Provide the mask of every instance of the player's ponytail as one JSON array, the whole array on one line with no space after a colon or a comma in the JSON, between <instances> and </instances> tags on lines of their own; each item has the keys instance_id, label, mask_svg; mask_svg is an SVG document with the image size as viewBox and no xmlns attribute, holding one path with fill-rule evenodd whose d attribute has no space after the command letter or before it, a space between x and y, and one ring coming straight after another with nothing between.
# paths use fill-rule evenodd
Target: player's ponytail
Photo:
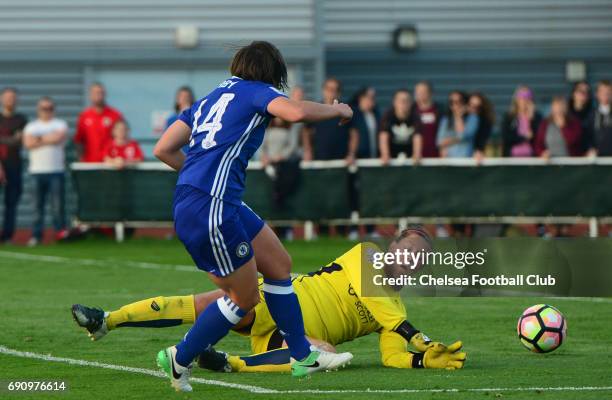
<instances>
[{"instance_id":1,"label":"player's ponytail","mask_svg":"<svg viewBox=\"0 0 612 400\"><path fill-rule=\"evenodd\" d=\"M266 41L253 41L252 43L239 49L232 60L230 67L231 74L245 80L261 81L270 84L280 90L287 88L287 66L279 50L272 44Z\"/></svg>"}]
</instances>

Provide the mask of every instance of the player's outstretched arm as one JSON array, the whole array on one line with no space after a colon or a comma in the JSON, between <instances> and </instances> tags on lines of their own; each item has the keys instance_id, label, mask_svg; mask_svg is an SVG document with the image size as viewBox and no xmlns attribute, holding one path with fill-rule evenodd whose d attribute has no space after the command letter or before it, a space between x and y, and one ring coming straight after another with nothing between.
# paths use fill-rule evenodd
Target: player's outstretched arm
<instances>
[{"instance_id":1,"label":"player's outstretched arm","mask_svg":"<svg viewBox=\"0 0 612 400\"><path fill-rule=\"evenodd\" d=\"M432 341L429 337L418 330L411 324L407 321L404 321L394 330L399 334L419 352L424 352L441 342Z\"/></svg>"},{"instance_id":2,"label":"player's outstretched arm","mask_svg":"<svg viewBox=\"0 0 612 400\"><path fill-rule=\"evenodd\" d=\"M185 158L185 156L181 149L189 142L189 138L191 134L191 129L184 121L176 121L169 127L166 130L162 136L158 141L154 148L153 153L157 158L175 170L179 170L182 168Z\"/></svg>"},{"instance_id":3,"label":"player's outstretched arm","mask_svg":"<svg viewBox=\"0 0 612 400\"><path fill-rule=\"evenodd\" d=\"M448 346L436 342L424 352L407 352L405 339L396 332L384 330L380 333L380 348L383 365L388 367L409 369L410 368L457 369L462 368L466 359L466 353L461 352L462 342L456 342Z\"/></svg>"},{"instance_id":4,"label":"player's outstretched arm","mask_svg":"<svg viewBox=\"0 0 612 400\"><path fill-rule=\"evenodd\" d=\"M286 121L293 122L315 122L327 120L335 118L340 118L343 124L352 118L353 113L350 107L343 103L334 102L332 105L319 103L308 101L297 101L282 97L277 97L268 104L267 109L269 113Z\"/></svg>"}]
</instances>

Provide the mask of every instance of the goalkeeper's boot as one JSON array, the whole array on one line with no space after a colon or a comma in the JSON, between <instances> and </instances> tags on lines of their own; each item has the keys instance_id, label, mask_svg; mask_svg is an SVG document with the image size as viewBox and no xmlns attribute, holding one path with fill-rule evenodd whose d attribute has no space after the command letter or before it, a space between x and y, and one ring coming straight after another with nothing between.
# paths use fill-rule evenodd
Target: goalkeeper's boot
<instances>
[{"instance_id":1,"label":"goalkeeper's boot","mask_svg":"<svg viewBox=\"0 0 612 400\"><path fill-rule=\"evenodd\" d=\"M187 367L182 366L176 362L176 347L172 346L162 350L157 355L157 366L171 379L171 386L178 392L190 392L193 390L191 385L189 383L189 377L190 379L192 369L191 364Z\"/></svg>"},{"instance_id":2,"label":"goalkeeper's boot","mask_svg":"<svg viewBox=\"0 0 612 400\"><path fill-rule=\"evenodd\" d=\"M229 357L227 353L215 350L212 346L210 346L200 354L197 361L198 367L209 370L217 372L232 372L232 367L229 361Z\"/></svg>"},{"instance_id":3,"label":"goalkeeper's boot","mask_svg":"<svg viewBox=\"0 0 612 400\"><path fill-rule=\"evenodd\" d=\"M79 304L74 304L71 309L72 315L75 321L80 327L84 328L88 331L88 335L92 341L97 341L104 337L109 331L105 320L106 314L104 311L98 308L92 308Z\"/></svg>"},{"instance_id":4,"label":"goalkeeper's boot","mask_svg":"<svg viewBox=\"0 0 612 400\"><path fill-rule=\"evenodd\" d=\"M304 359L299 361L292 359L291 368L293 377L304 377L318 371L327 371L334 370L348 365L354 356L349 352L341 353L335 353L324 351L312 345L310 346L311 353Z\"/></svg>"}]
</instances>

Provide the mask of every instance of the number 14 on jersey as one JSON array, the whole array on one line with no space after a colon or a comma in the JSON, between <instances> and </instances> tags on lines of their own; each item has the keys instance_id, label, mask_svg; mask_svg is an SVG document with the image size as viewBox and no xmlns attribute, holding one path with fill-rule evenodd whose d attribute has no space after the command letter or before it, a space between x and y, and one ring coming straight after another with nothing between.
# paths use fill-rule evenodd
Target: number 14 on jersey
<instances>
[{"instance_id":1,"label":"number 14 on jersey","mask_svg":"<svg viewBox=\"0 0 612 400\"><path fill-rule=\"evenodd\" d=\"M202 110L207 101L207 100L202 101L194 116L193 123L192 133L190 141L190 147L195 146L195 141L194 136L206 132L206 135L201 143L203 149L210 149L216 145L215 136L222 128L222 117L230 101L235 97L235 93L223 93L220 97L212 106L201 124L198 125L198 121L202 114Z\"/></svg>"}]
</instances>

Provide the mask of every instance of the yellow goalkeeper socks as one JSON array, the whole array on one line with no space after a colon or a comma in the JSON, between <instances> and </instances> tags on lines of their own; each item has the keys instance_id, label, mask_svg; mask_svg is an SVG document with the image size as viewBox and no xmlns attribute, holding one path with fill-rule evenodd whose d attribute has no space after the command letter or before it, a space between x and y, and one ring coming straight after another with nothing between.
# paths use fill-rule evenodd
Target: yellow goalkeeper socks
<instances>
[{"instance_id":1,"label":"yellow goalkeeper socks","mask_svg":"<svg viewBox=\"0 0 612 400\"><path fill-rule=\"evenodd\" d=\"M232 372L287 372L291 371L290 360L290 354L288 348L282 348L248 356L229 356L228 361L232 368Z\"/></svg>"},{"instance_id":2,"label":"yellow goalkeeper socks","mask_svg":"<svg viewBox=\"0 0 612 400\"><path fill-rule=\"evenodd\" d=\"M168 297L160 296L136 302L126 305L115 311L110 312L106 318L106 323L109 330L121 327L165 327L191 323L195 322L195 308L193 295L186 296L174 296Z\"/></svg>"}]
</instances>

